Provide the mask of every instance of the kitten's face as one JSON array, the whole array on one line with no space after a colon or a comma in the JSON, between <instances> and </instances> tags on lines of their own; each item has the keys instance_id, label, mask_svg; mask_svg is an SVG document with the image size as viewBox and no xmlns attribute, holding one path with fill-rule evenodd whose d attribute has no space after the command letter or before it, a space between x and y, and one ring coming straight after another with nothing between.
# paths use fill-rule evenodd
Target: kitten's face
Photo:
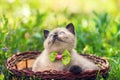
<instances>
[{"instance_id":1,"label":"kitten's face","mask_svg":"<svg viewBox=\"0 0 120 80\"><path fill-rule=\"evenodd\" d=\"M70 50L74 48L76 43L75 35L74 28L73 24L69 23L71 24L68 24L66 28L57 28L53 30L50 32L46 30L45 29L44 34L46 39L44 43L44 47L47 51L52 52L62 52L66 49Z\"/></svg>"}]
</instances>

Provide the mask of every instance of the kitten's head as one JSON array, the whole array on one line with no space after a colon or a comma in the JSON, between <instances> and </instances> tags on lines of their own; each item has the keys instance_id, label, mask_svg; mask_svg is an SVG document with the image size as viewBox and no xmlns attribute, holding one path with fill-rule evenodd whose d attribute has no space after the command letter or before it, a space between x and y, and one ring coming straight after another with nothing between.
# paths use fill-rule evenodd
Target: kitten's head
<instances>
[{"instance_id":1,"label":"kitten's head","mask_svg":"<svg viewBox=\"0 0 120 80\"><path fill-rule=\"evenodd\" d=\"M75 34L74 27L72 23L69 24L65 27L67 28L57 28L53 30L50 32L48 30L44 30L44 34L45 38L44 47L47 51L52 52L62 52L66 49L71 50L74 48L75 48L76 44L76 39Z\"/></svg>"}]
</instances>

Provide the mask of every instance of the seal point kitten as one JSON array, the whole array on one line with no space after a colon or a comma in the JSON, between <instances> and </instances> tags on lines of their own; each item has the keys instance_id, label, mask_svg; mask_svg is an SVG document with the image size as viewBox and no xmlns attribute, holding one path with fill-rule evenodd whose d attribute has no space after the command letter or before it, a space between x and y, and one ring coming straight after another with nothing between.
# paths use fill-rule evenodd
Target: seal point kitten
<instances>
[{"instance_id":1,"label":"seal point kitten","mask_svg":"<svg viewBox=\"0 0 120 80\"><path fill-rule=\"evenodd\" d=\"M69 70L71 73L76 74L80 74L82 72L89 70L97 70L99 69L94 63L82 56L77 53L75 49L76 44L76 40L74 27L75 26L71 23L67 25L66 28L57 28L51 31L51 32L47 30L44 30L44 35L45 39L44 44L44 49L42 53L38 56L33 65L32 70L32 71L36 72L38 71L53 70L62 71ZM58 54L62 54L65 49L66 49L70 52L71 56L71 60L69 64L65 66L65 64L64 66L61 60L56 60L55 62L51 62L49 58L49 55L53 52L58 52Z\"/></svg>"}]
</instances>

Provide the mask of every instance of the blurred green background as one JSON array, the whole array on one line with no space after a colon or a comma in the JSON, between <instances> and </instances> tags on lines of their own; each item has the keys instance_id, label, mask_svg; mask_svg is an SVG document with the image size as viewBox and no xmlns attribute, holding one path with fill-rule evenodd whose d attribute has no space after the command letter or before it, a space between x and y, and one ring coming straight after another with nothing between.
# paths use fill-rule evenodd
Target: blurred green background
<instances>
[{"instance_id":1,"label":"blurred green background","mask_svg":"<svg viewBox=\"0 0 120 80\"><path fill-rule=\"evenodd\" d=\"M98 56L107 57L110 63L111 67L107 80L120 80L119 73L120 75L120 0L33 0L0 0L0 80L9 80L7 77L8 73L6 72L5 63L8 57L18 52L31 51L41 51L44 49L43 46L44 37L43 36L43 30L46 29L51 30L57 27L65 27L68 23L72 22L75 26L77 39L77 44L76 48L79 53L87 53L94 54ZM100 80L104 80L101 76Z\"/></svg>"}]
</instances>

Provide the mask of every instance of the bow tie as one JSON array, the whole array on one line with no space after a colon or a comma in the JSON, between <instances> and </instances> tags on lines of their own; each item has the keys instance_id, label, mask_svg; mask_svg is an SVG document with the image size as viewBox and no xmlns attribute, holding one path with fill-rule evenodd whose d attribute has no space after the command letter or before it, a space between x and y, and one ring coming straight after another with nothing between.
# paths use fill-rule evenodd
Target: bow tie
<instances>
[{"instance_id":1,"label":"bow tie","mask_svg":"<svg viewBox=\"0 0 120 80\"><path fill-rule=\"evenodd\" d=\"M68 65L70 63L71 57L70 53L67 49L65 50L64 50L62 54L57 54L59 53L55 52L50 53L49 57L52 62L55 62L55 60L62 60L62 62L64 65Z\"/></svg>"}]
</instances>

